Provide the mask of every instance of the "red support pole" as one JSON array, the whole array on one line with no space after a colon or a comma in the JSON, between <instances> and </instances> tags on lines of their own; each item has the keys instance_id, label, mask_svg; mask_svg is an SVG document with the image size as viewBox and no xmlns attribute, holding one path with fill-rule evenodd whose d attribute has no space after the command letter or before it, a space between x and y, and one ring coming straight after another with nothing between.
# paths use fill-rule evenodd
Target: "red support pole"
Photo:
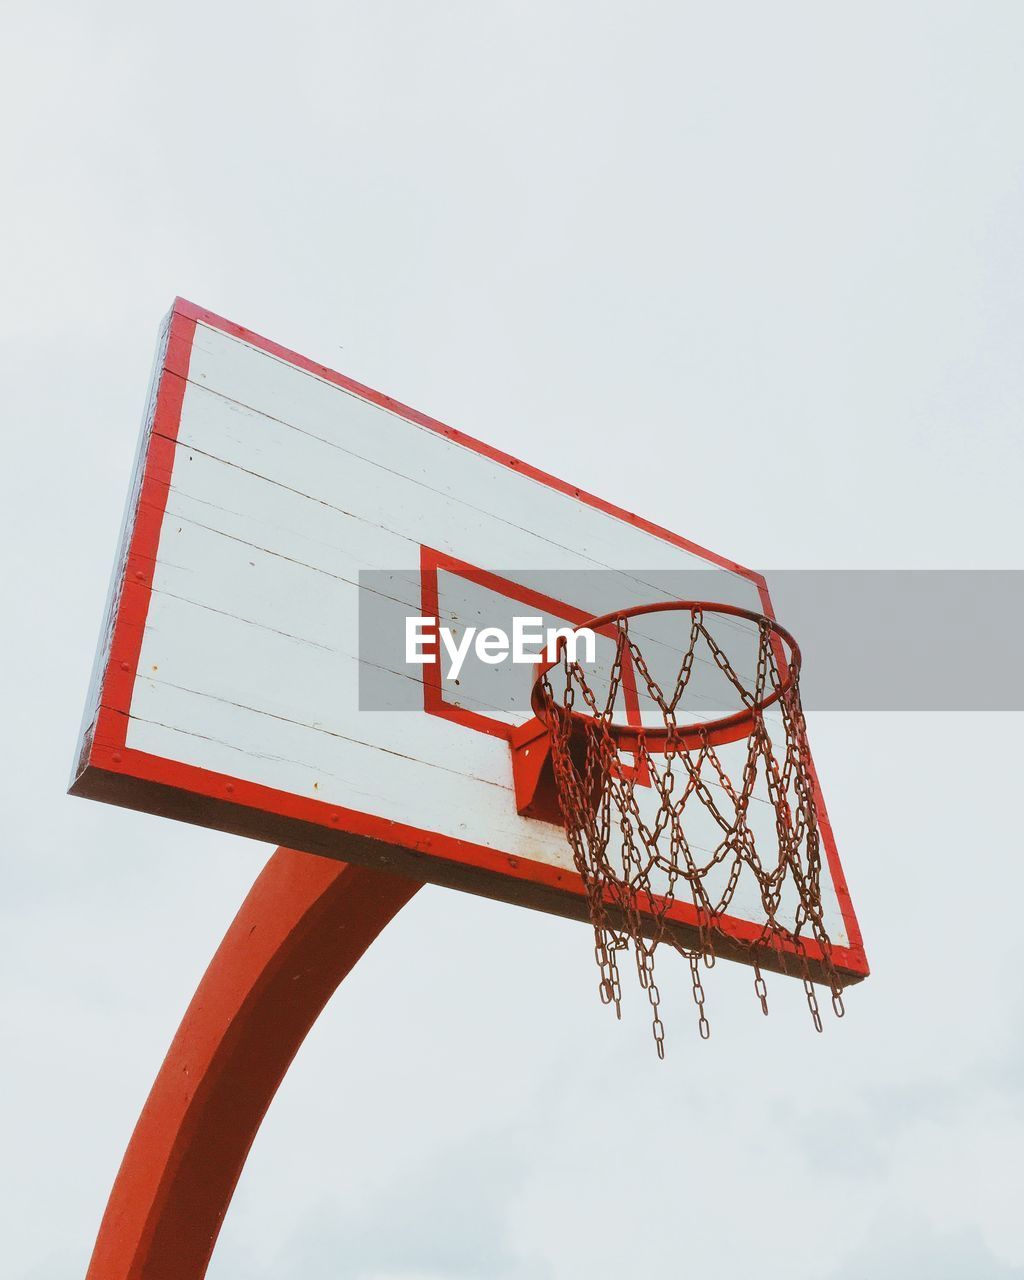
<instances>
[{"instance_id":1,"label":"red support pole","mask_svg":"<svg viewBox=\"0 0 1024 1280\"><path fill-rule=\"evenodd\" d=\"M297 1050L333 992L384 927L421 886L418 881L284 848L277 850L256 881L213 958L178 1029L138 1121L112 1189L91 1260L87 1280L201 1280L249 1150L266 1111Z\"/></svg>"}]
</instances>

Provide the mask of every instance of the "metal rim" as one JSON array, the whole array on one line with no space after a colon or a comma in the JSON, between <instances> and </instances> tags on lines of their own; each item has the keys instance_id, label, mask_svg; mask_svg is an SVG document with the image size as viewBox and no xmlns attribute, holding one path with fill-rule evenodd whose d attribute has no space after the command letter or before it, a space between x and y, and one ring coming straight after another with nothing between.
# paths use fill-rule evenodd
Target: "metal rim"
<instances>
[{"instance_id":1,"label":"metal rim","mask_svg":"<svg viewBox=\"0 0 1024 1280\"><path fill-rule=\"evenodd\" d=\"M573 631L588 629L598 632L609 626L637 616L670 611L711 613L739 617L768 629L790 648L781 685L768 696L739 711L711 721L695 722L673 728L655 726L643 727L611 721L606 726L608 732L616 741L620 749L635 752L640 746L649 751L664 751L671 736L675 746L685 749L707 745L720 745L745 737L756 715L775 703L792 688L801 666L802 657L798 643L789 631L770 616L730 604L695 600L673 600L638 606L594 617L579 624ZM560 662L566 641L564 636L558 639L555 658L539 663L531 695L531 704L535 714L542 723L547 724L546 709L541 688L544 677ZM582 725L593 723L595 718L589 714L573 710L568 713L574 721Z\"/></svg>"}]
</instances>

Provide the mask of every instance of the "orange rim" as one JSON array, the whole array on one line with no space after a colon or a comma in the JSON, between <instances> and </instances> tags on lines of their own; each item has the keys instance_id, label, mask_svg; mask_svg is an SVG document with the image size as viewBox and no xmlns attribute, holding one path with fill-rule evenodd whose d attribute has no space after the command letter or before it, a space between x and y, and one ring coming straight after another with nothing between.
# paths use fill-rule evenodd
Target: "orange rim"
<instances>
[{"instance_id":1,"label":"orange rim","mask_svg":"<svg viewBox=\"0 0 1024 1280\"><path fill-rule=\"evenodd\" d=\"M587 629L595 632L637 616L672 611L735 616L754 623L761 629L766 629L788 646L789 654L781 684L769 695L734 713L709 721L700 721L672 728L665 726L642 727L610 721L604 725L621 750L632 752L642 749L652 752L663 752L671 748L693 749L705 745L720 745L746 737L758 714L777 702L792 689L800 669L802 660L798 643L789 631L768 615L729 604L691 600L674 600L639 606L594 617L573 628L574 632ZM536 715L544 724L548 724L547 711L542 685L549 671L560 663L567 637L561 636L557 641L555 658L539 663L530 702ZM592 715L573 710L567 713L577 725L585 726L596 722ZM783 663L779 663L781 676Z\"/></svg>"}]
</instances>

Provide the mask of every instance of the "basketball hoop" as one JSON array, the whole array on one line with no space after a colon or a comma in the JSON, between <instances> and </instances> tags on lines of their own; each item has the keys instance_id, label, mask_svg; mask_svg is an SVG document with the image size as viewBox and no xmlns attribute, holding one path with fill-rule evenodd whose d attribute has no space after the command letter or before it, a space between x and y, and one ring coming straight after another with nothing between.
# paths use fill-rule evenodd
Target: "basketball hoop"
<instances>
[{"instance_id":1,"label":"basketball hoop","mask_svg":"<svg viewBox=\"0 0 1024 1280\"><path fill-rule=\"evenodd\" d=\"M701 1037L710 1035L700 966L713 967L717 948L753 965L755 991L764 1013L769 1012L762 967L801 975L815 1029L823 1028L812 976L830 987L835 1015L843 1016L842 985L823 920L820 843L814 782L799 694L800 649L790 633L768 616L727 604L682 600L637 607L591 619L582 626L614 640L614 659L601 677L569 658L564 636L553 659L540 664L531 700L538 719L530 741L546 735L549 790L553 789L586 896L595 936L601 998L621 1015L619 955L632 945L639 981L650 1001L657 1052L664 1057L664 1032L653 962L658 945L668 944L687 958ZM639 619L662 613L689 614L688 638L672 647L672 679L659 683L643 650L658 642L630 632ZM726 682L741 706L725 715L680 724L681 703L699 668ZM752 672L743 678L723 648L729 627L753 647ZM741 892L746 913L756 898L756 922L742 939L721 926ZM624 691L627 670L648 712L630 723L614 716ZM753 795L759 773L767 781L767 803ZM534 792L523 812L542 814L543 802ZM541 774L535 759L531 784L536 792Z\"/></svg>"}]
</instances>

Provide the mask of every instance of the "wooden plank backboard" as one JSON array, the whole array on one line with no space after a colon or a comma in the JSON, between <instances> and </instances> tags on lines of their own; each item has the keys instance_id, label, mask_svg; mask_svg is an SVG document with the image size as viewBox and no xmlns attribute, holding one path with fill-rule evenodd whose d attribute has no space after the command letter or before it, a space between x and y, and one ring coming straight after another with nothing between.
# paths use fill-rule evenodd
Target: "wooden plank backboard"
<instances>
[{"instance_id":1,"label":"wooden plank backboard","mask_svg":"<svg viewBox=\"0 0 1024 1280\"><path fill-rule=\"evenodd\" d=\"M530 671L475 671L465 683L446 681L436 667L407 668L366 624L384 602L453 621L504 618L521 609L572 624L608 609L666 597L666 574L714 570L718 597L770 613L768 591L761 576L180 299L165 322L72 785L74 793L352 860L575 917L585 916L585 901L563 832L555 825L516 814L507 734L529 716ZM837 965L851 981L867 972L862 945L823 804L819 806L828 861L822 893ZM730 927L743 936L745 900L741 886Z\"/></svg>"}]
</instances>

